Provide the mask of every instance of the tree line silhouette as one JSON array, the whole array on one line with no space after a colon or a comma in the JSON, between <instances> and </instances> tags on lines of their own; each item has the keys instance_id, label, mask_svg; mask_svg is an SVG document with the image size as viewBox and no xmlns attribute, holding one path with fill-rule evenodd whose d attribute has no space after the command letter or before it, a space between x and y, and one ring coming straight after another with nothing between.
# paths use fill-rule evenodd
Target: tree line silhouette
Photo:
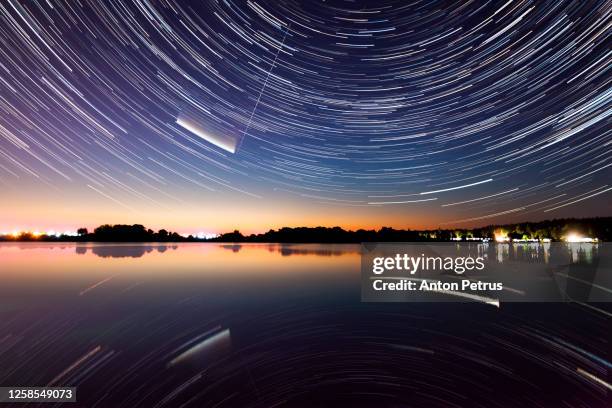
<instances>
[{"instance_id":1,"label":"tree line silhouette","mask_svg":"<svg viewBox=\"0 0 612 408\"><path fill-rule=\"evenodd\" d=\"M294 228L286 227L259 234L244 235L237 230L212 238L204 239L191 235L187 236L161 229L156 232L139 224L129 225L120 224L114 225L101 225L90 232L85 228L80 228L75 236L62 235L58 236L39 235L35 237L32 233L24 232L17 236L0 236L0 240L7 241L109 242L264 242L287 243L349 243L372 242L424 242L447 241L454 239L484 238L495 239L496 235L506 236L511 239L549 239L560 242L568 233L574 233L589 237L597 238L602 241L612 241L612 217L597 217L578 219L572 218L498 225L467 229L455 229L407 230L384 227L378 230L345 230L339 227L300 227Z\"/></svg>"},{"instance_id":2,"label":"tree line silhouette","mask_svg":"<svg viewBox=\"0 0 612 408\"><path fill-rule=\"evenodd\" d=\"M218 242L243 242L340 243L380 242L422 242L451 241L451 239L486 238L494 240L497 235L506 236L511 239L550 239L554 241L560 241L571 232L584 236L596 238L602 241L612 241L612 217L598 217L579 219L558 219L535 222L527 222L511 224L493 225L478 228L464 229L405 230L386 227L376 230L364 230L348 231L338 227L329 228L325 227L301 227L293 228L285 227L278 230L271 229L267 233L244 236L238 230L223 234L210 240Z\"/></svg>"}]
</instances>

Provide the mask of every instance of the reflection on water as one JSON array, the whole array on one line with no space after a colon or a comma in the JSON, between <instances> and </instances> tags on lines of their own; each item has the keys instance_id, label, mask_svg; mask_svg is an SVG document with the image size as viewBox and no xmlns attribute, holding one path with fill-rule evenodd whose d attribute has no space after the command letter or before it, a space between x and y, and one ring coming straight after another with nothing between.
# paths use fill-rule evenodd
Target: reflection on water
<instances>
[{"instance_id":1,"label":"reflection on water","mask_svg":"<svg viewBox=\"0 0 612 408\"><path fill-rule=\"evenodd\" d=\"M259 246L267 248L268 251L279 253L284 256L297 255L337 256L349 254L360 254L360 247L356 245L336 245L330 244L326 245L306 244L292 244L284 243L282 244L259 244ZM243 244L221 244L220 246L233 252L239 252L242 248Z\"/></svg>"},{"instance_id":2,"label":"reflection on water","mask_svg":"<svg viewBox=\"0 0 612 408\"><path fill-rule=\"evenodd\" d=\"M169 249L174 250L178 249L178 245L162 245L164 244L154 245L145 244L139 245L81 245L77 244L75 247L75 252L80 255L83 255L90 251L95 255L104 258L112 257L117 258L127 257L138 258L155 250L156 251L161 253L165 252Z\"/></svg>"},{"instance_id":3,"label":"reflection on water","mask_svg":"<svg viewBox=\"0 0 612 408\"><path fill-rule=\"evenodd\" d=\"M138 258L155 251L161 253L179 248L179 244L127 244L107 243L59 244L13 243L8 245L24 250L33 250L43 248L50 248L50 245L63 249L74 247L76 254L83 255L89 252L102 258L120 258L127 257ZM495 259L499 263L511 261L529 261L541 263L549 263L551 252L551 243L525 243L505 244L471 243L469 245L476 248L477 255ZM286 256L295 255L336 256L351 254L356 255L360 253L359 245L349 245L285 244L233 244L199 244L201 245L213 245L236 253L242 250L243 246L251 248L255 247ZM592 262L602 244L582 243L554 243L552 247L558 253L567 253L570 262ZM198 244L181 244L186 246ZM465 244L456 244L458 247Z\"/></svg>"},{"instance_id":4,"label":"reflection on water","mask_svg":"<svg viewBox=\"0 0 612 408\"><path fill-rule=\"evenodd\" d=\"M0 243L0 385L72 385L78 387L76 407L296 407L374 407L575 406L606 407L606 392L610 307L569 304L507 304L499 309L480 304L360 303L359 245L203 244L75 244ZM501 262L527 256L547 262L553 249L491 245L485 252ZM593 257L587 246L575 252L576 257Z\"/></svg>"},{"instance_id":5,"label":"reflection on water","mask_svg":"<svg viewBox=\"0 0 612 408\"><path fill-rule=\"evenodd\" d=\"M238 252L242 249L242 245L240 244L221 244L220 246L225 249L231 250L233 252Z\"/></svg>"},{"instance_id":6,"label":"reflection on water","mask_svg":"<svg viewBox=\"0 0 612 408\"><path fill-rule=\"evenodd\" d=\"M599 251L603 244L583 243L516 243L514 244L479 244L479 255L488 255L494 252L496 261L499 263L504 263L510 261L521 261L548 264L551 260L551 254L557 259L565 259L570 263L591 263L597 256Z\"/></svg>"}]
</instances>

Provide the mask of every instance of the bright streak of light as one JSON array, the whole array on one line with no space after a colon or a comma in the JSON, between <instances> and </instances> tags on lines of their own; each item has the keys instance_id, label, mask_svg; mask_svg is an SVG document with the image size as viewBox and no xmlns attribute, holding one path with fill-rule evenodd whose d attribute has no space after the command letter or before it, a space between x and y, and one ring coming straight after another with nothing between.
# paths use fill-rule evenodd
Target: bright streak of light
<instances>
[{"instance_id":1,"label":"bright streak of light","mask_svg":"<svg viewBox=\"0 0 612 408\"><path fill-rule=\"evenodd\" d=\"M492 177L491 179L484 180L477 182L464 185L445 189L430 191L425 192L421 192L420 195L424 195L437 193L455 190L461 189L469 187L486 183L493 181Z\"/></svg>"},{"instance_id":2,"label":"bright streak of light","mask_svg":"<svg viewBox=\"0 0 612 408\"><path fill-rule=\"evenodd\" d=\"M612 391L612 384L608 383L602 379L580 368L577 368L577 372L587 378L603 386Z\"/></svg>"},{"instance_id":3,"label":"bright streak of light","mask_svg":"<svg viewBox=\"0 0 612 408\"><path fill-rule=\"evenodd\" d=\"M230 341L230 329L225 329L209 337L207 337L203 340L195 345L191 347L169 362L167 366L173 366L187 360L201 352L205 351L210 348L215 348L215 346L220 346L226 344Z\"/></svg>"},{"instance_id":4,"label":"bright streak of light","mask_svg":"<svg viewBox=\"0 0 612 408\"><path fill-rule=\"evenodd\" d=\"M238 138L225 135L212 135L207 132L194 120L183 115L179 115L176 120L176 123L182 127L212 144L230 153L235 154L238 142Z\"/></svg>"}]
</instances>

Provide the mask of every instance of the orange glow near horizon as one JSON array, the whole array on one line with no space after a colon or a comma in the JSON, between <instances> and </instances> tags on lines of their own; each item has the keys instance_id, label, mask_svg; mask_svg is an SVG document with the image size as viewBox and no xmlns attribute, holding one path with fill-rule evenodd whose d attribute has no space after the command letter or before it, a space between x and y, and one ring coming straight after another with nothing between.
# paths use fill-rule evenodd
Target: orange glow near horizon
<instances>
[{"instance_id":1,"label":"orange glow near horizon","mask_svg":"<svg viewBox=\"0 0 612 408\"><path fill-rule=\"evenodd\" d=\"M338 226L348 230L367 229L379 229L385 226L397 228L410 228L415 229L436 228L440 225L435 216L428 214L427 206L416 208L409 214L402 208L390 208L384 212L377 207L344 207L309 203L297 200L274 200L266 201L254 199L246 199L242 202L232 201L206 202L200 205L190 205L176 206L161 210L157 208L145 207L139 208L138 212L118 211L115 205L99 200L92 202L81 198L78 202L48 202L42 207L38 201L26 200L5 201L2 206L4 211L0 212L0 232L17 230L22 231L75 231L79 228L84 227L91 231L97 226L105 224L141 224L156 231L162 228L182 234L213 233L222 233L240 230L243 234L260 233L284 227L314 227L318 226L331 227Z\"/></svg>"},{"instance_id":2,"label":"orange glow near horizon","mask_svg":"<svg viewBox=\"0 0 612 408\"><path fill-rule=\"evenodd\" d=\"M218 234L238 230L244 234L260 233L284 227L331 227L338 226L346 230L391 228L415 230L468 228L516 222L539 221L547 217L536 214L526 218L516 214L468 223L452 224L453 220L465 218L464 210L454 207L442 208L438 202L403 205L375 206L347 206L316 202L274 192L262 198L257 198L236 194L217 193L212 195L198 193L186 194L178 201L160 198L157 204L127 201L123 199L131 209L125 208L92 192L83 193L82 189L76 187L61 189L61 194L56 190L41 188L35 192L29 189L3 191L3 199L0 203L0 232L27 231L75 231L82 226L91 231L97 226L105 224L141 224L156 231L163 228L181 234L213 233ZM604 215L608 212L604 205L600 214L595 213L591 216ZM565 216L572 216L571 212Z\"/></svg>"}]
</instances>

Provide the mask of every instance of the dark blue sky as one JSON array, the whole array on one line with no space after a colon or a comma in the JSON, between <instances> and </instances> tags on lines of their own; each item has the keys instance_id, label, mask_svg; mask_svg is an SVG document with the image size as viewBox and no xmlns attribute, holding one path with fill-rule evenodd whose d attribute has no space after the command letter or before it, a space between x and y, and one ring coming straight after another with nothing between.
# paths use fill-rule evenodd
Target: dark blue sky
<instances>
[{"instance_id":1,"label":"dark blue sky","mask_svg":"<svg viewBox=\"0 0 612 408\"><path fill-rule=\"evenodd\" d=\"M573 216L611 215L610 159L610 11L604 2L522 1L481 2L225 1L180 2L161 1L3 2L0 6L0 183L2 194L0 228L67 228L104 222L137 222L191 231L236 228L261 230L282 225L315 225L425 227L474 225Z\"/></svg>"}]
</instances>

